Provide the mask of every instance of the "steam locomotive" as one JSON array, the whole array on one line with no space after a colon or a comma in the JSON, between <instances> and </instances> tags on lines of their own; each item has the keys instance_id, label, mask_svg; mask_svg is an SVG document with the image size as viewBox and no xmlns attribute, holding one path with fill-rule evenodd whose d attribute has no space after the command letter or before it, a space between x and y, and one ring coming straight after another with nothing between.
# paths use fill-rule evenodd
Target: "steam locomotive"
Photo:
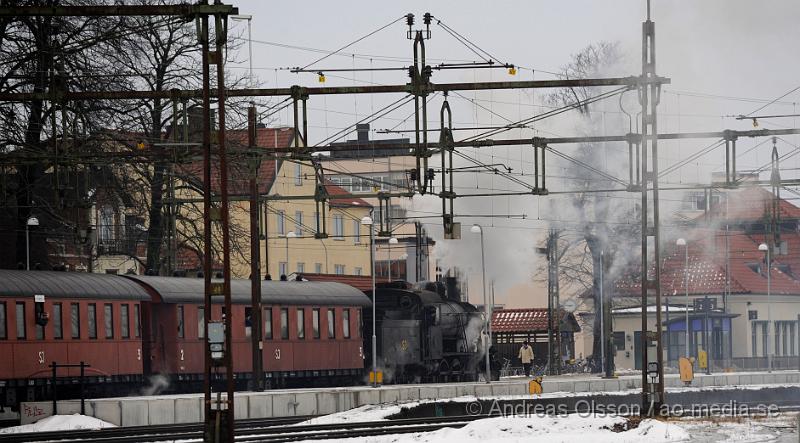
<instances>
[{"instance_id":1,"label":"steam locomotive","mask_svg":"<svg viewBox=\"0 0 800 443\"><path fill-rule=\"evenodd\" d=\"M401 383L461 381L475 381L482 370L484 316L474 305L461 301L460 294L454 282L423 282L416 285L401 281L382 284L376 289L377 297L373 297L371 291L366 294L375 301L376 335L372 330L372 311L364 309L365 366L371 366L373 349L372 342L373 336L377 336L375 345L378 369L383 372L384 382Z\"/></svg>"}]
</instances>

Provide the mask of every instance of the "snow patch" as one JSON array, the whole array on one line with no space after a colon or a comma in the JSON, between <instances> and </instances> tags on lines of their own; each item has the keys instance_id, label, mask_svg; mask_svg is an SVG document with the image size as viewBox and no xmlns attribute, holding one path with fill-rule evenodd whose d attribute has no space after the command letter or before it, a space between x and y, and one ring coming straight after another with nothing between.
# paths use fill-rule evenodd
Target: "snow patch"
<instances>
[{"instance_id":1,"label":"snow patch","mask_svg":"<svg viewBox=\"0 0 800 443\"><path fill-rule=\"evenodd\" d=\"M77 414L72 415L58 415L47 417L31 424L0 429L0 434L26 433L33 432L44 432L83 429L99 429L103 428L116 427L115 425L93 417Z\"/></svg>"},{"instance_id":2,"label":"snow patch","mask_svg":"<svg viewBox=\"0 0 800 443\"><path fill-rule=\"evenodd\" d=\"M520 417L499 417L476 420L459 429L447 428L432 432L378 436L352 439L328 440L332 442L395 443L432 443L446 441L456 441L460 443L531 442L557 442L572 443L590 438L593 443L656 443L690 441L690 435L677 425L654 420L646 420L640 423L638 428L620 432L611 431L613 427L622 425L627 421L621 417L584 417L576 415L562 416Z\"/></svg>"}]
</instances>

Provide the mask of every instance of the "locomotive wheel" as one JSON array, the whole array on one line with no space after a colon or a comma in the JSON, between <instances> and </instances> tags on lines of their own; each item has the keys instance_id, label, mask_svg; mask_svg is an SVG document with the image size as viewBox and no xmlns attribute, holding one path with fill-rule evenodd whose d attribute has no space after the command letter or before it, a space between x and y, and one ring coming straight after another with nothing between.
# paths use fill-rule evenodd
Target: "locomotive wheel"
<instances>
[{"instance_id":1,"label":"locomotive wheel","mask_svg":"<svg viewBox=\"0 0 800 443\"><path fill-rule=\"evenodd\" d=\"M449 382L449 379L451 374L451 370L450 366L446 361L442 361L439 365L438 375L441 382Z\"/></svg>"}]
</instances>

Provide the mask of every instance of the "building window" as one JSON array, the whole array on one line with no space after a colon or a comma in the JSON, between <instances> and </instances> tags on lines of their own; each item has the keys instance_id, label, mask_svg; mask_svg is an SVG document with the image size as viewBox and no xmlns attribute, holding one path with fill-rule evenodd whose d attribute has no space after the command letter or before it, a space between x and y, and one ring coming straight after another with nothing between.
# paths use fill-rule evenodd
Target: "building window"
<instances>
[{"instance_id":1,"label":"building window","mask_svg":"<svg viewBox=\"0 0 800 443\"><path fill-rule=\"evenodd\" d=\"M22 339L23 341L26 337L26 329L25 306L25 302L16 302L16 319L17 339Z\"/></svg>"},{"instance_id":2,"label":"building window","mask_svg":"<svg viewBox=\"0 0 800 443\"><path fill-rule=\"evenodd\" d=\"M129 307L128 303L121 305L121 336L123 339L130 338L130 328Z\"/></svg>"},{"instance_id":3,"label":"building window","mask_svg":"<svg viewBox=\"0 0 800 443\"><path fill-rule=\"evenodd\" d=\"M295 163L294 174L294 183L297 187L302 185L302 164L298 163Z\"/></svg>"},{"instance_id":4,"label":"building window","mask_svg":"<svg viewBox=\"0 0 800 443\"><path fill-rule=\"evenodd\" d=\"M273 339L272 322L272 308L264 308L264 323L265 339Z\"/></svg>"},{"instance_id":5,"label":"building window","mask_svg":"<svg viewBox=\"0 0 800 443\"><path fill-rule=\"evenodd\" d=\"M139 338L141 334L141 326L140 311L140 307L137 303L134 306L134 337Z\"/></svg>"},{"instance_id":6,"label":"building window","mask_svg":"<svg viewBox=\"0 0 800 443\"><path fill-rule=\"evenodd\" d=\"M612 334L612 339L614 347L614 353L625 350L625 331L614 331Z\"/></svg>"},{"instance_id":7,"label":"building window","mask_svg":"<svg viewBox=\"0 0 800 443\"><path fill-rule=\"evenodd\" d=\"M344 309L343 312L343 338L349 339L350 337L350 310L348 309Z\"/></svg>"},{"instance_id":8,"label":"building window","mask_svg":"<svg viewBox=\"0 0 800 443\"><path fill-rule=\"evenodd\" d=\"M96 304L90 303L88 306L88 337L91 339L97 339L97 321L96 317L97 315L96 308Z\"/></svg>"},{"instance_id":9,"label":"building window","mask_svg":"<svg viewBox=\"0 0 800 443\"><path fill-rule=\"evenodd\" d=\"M303 212L301 211L296 211L295 214L295 234L299 237L303 235L303 228L302 230L303 222Z\"/></svg>"},{"instance_id":10,"label":"building window","mask_svg":"<svg viewBox=\"0 0 800 443\"><path fill-rule=\"evenodd\" d=\"M335 274L338 275L344 275L345 271L345 266L341 264L335 264Z\"/></svg>"},{"instance_id":11,"label":"building window","mask_svg":"<svg viewBox=\"0 0 800 443\"><path fill-rule=\"evenodd\" d=\"M304 263L302 262L298 262L297 265L297 273L304 273Z\"/></svg>"},{"instance_id":12,"label":"building window","mask_svg":"<svg viewBox=\"0 0 800 443\"><path fill-rule=\"evenodd\" d=\"M360 244L361 242L360 227L360 220L354 220L353 223L353 229L354 235L353 233L354 243L356 244Z\"/></svg>"},{"instance_id":13,"label":"building window","mask_svg":"<svg viewBox=\"0 0 800 443\"><path fill-rule=\"evenodd\" d=\"M302 308L297 308L297 339L303 339L305 338L304 309Z\"/></svg>"},{"instance_id":14,"label":"building window","mask_svg":"<svg viewBox=\"0 0 800 443\"><path fill-rule=\"evenodd\" d=\"M73 303L70 306L71 339L80 339L80 318L79 303Z\"/></svg>"},{"instance_id":15,"label":"building window","mask_svg":"<svg viewBox=\"0 0 800 443\"><path fill-rule=\"evenodd\" d=\"M114 335L113 324L113 306L110 304L104 304L104 318L105 334L105 338L109 339L113 339Z\"/></svg>"},{"instance_id":16,"label":"building window","mask_svg":"<svg viewBox=\"0 0 800 443\"><path fill-rule=\"evenodd\" d=\"M179 338L185 338L184 317L184 307L181 305L177 307L177 332Z\"/></svg>"},{"instance_id":17,"label":"building window","mask_svg":"<svg viewBox=\"0 0 800 443\"><path fill-rule=\"evenodd\" d=\"M199 339L205 339L205 324L204 326L205 318L205 307L198 307L197 322L197 335Z\"/></svg>"},{"instance_id":18,"label":"building window","mask_svg":"<svg viewBox=\"0 0 800 443\"><path fill-rule=\"evenodd\" d=\"M327 318L328 338L332 339L335 338L335 310L330 308L327 311Z\"/></svg>"},{"instance_id":19,"label":"building window","mask_svg":"<svg viewBox=\"0 0 800 443\"><path fill-rule=\"evenodd\" d=\"M62 303L53 303L53 323L54 339L63 339L62 313Z\"/></svg>"},{"instance_id":20,"label":"building window","mask_svg":"<svg viewBox=\"0 0 800 443\"><path fill-rule=\"evenodd\" d=\"M752 324L751 336L752 352L752 357L763 357L767 356L767 348L768 342L767 329L768 321L753 321Z\"/></svg>"},{"instance_id":21,"label":"building window","mask_svg":"<svg viewBox=\"0 0 800 443\"><path fill-rule=\"evenodd\" d=\"M363 275L362 274L362 268L360 267L355 267L354 270L354 275L359 276Z\"/></svg>"},{"instance_id":22,"label":"building window","mask_svg":"<svg viewBox=\"0 0 800 443\"><path fill-rule=\"evenodd\" d=\"M335 214L333 217L334 227L334 240L344 240L344 227L343 216L339 214Z\"/></svg>"},{"instance_id":23,"label":"building window","mask_svg":"<svg viewBox=\"0 0 800 443\"><path fill-rule=\"evenodd\" d=\"M780 356L792 356L796 355L796 321L775 321L775 333L776 337L775 344L775 355Z\"/></svg>"},{"instance_id":24,"label":"building window","mask_svg":"<svg viewBox=\"0 0 800 443\"><path fill-rule=\"evenodd\" d=\"M313 339L320 339L320 309L315 307L312 311L312 329Z\"/></svg>"},{"instance_id":25,"label":"building window","mask_svg":"<svg viewBox=\"0 0 800 443\"><path fill-rule=\"evenodd\" d=\"M6 310L6 306L5 302L0 302L0 339L7 339L7 323Z\"/></svg>"},{"instance_id":26,"label":"building window","mask_svg":"<svg viewBox=\"0 0 800 443\"><path fill-rule=\"evenodd\" d=\"M285 230L285 213L283 210L279 210L276 215L277 219L277 231L279 235L284 235L286 231Z\"/></svg>"},{"instance_id":27,"label":"building window","mask_svg":"<svg viewBox=\"0 0 800 443\"><path fill-rule=\"evenodd\" d=\"M317 274L321 274L322 272L322 264L320 263L315 263L315 273Z\"/></svg>"},{"instance_id":28,"label":"building window","mask_svg":"<svg viewBox=\"0 0 800 443\"><path fill-rule=\"evenodd\" d=\"M288 308L281 308L280 317L281 339L287 340L289 338L288 319Z\"/></svg>"},{"instance_id":29,"label":"building window","mask_svg":"<svg viewBox=\"0 0 800 443\"><path fill-rule=\"evenodd\" d=\"M114 221L114 209L110 206L105 206L99 211L98 218L99 216L98 225L98 239L101 244L111 242L114 237L113 227Z\"/></svg>"}]
</instances>

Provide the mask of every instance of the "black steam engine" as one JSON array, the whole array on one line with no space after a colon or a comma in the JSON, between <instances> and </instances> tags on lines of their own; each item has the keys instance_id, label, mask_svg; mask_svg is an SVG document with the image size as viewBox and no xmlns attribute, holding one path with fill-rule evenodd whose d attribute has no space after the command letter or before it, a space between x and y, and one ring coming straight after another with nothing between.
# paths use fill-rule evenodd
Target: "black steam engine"
<instances>
[{"instance_id":1,"label":"black steam engine","mask_svg":"<svg viewBox=\"0 0 800 443\"><path fill-rule=\"evenodd\" d=\"M474 306L460 300L460 294L454 282L424 282L414 285L404 282L392 282L377 286L376 316L378 369L384 373L384 383L395 383L442 381L468 381L477 380L478 372L482 370L481 360L483 353L481 337L484 329L484 315ZM365 348L366 352L365 367L371 367L372 311L367 307L364 311Z\"/></svg>"}]
</instances>

